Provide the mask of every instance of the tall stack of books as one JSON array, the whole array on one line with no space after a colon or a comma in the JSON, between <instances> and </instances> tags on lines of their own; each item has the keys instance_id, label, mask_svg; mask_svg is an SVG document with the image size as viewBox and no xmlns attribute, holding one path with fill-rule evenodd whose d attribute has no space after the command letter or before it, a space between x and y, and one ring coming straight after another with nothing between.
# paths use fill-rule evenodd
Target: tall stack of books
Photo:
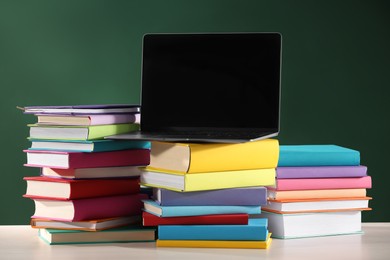
<instances>
[{"instance_id":1,"label":"tall stack of books","mask_svg":"<svg viewBox=\"0 0 390 260\"><path fill-rule=\"evenodd\" d=\"M279 153L279 145L276 139L268 139L260 141L232 144L196 143L152 142L151 149L151 161L141 174L141 184L154 188L154 199L144 200L143 226L158 226L158 238L156 243L158 247L198 247L251 248L267 248L271 242L267 219L259 217L261 206L266 204L266 185L273 185L275 181L275 169L277 165Z\"/></svg>"},{"instance_id":2,"label":"tall stack of books","mask_svg":"<svg viewBox=\"0 0 390 260\"><path fill-rule=\"evenodd\" d=\"M280 145L280 158L278 163L276 185L268 187L268 205L263 207L262 216L268 218L270 231L273 237L282 239L361 233L361 211L370 210L368 206L370 198L366 196L367 189L371 188L371 177L367 175L367 167L360 164L360 153L355 150L335 145Z\"/></svg>"},{"instance_id":3,"label":"tall stack of books","mask_svg":"<svg viewBox=\"0 0 390 260\"><path fill-rule=\"evenodd\" d=\"M140 172L139 167L148 165L150 161L150 142L137 141L105 140L106 136L138 130L139 125L136 121L136 116L139 112L139 106L117 105L102 106L28 107L24 108L25 113L34 114L38 123L29 125L31 147L24 151L27 155L27 162L25 166L40 168L40 176L26 177L27 187L25 197L35 201L35 211L31 219L31 227L39 229L38 233L40 238L50 244L150 241L155 241L155 229L145 228L141 225L142 200L149 197L141 192L139 181Z\"/></svg>"}]
</instances>

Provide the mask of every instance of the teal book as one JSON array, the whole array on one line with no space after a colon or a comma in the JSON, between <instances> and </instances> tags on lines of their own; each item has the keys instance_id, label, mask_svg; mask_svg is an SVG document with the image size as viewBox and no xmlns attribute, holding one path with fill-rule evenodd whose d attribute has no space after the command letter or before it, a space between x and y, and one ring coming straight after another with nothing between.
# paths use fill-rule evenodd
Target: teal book
<instances>
[{"instance_id":1,"label":"teal book","mask_svg":"<svg viewBox=\"0 0 390 260\"><path fill-rule=\"evenodd\" d=\"M278 163L278 167L287 166L356 166L360 165L360 152L355 150L343 147L336 145L280 145L279 159Z\"/></svg>"},{"instance_id":2,"label":"teal book","mask_svg":"<svg viewBox=\"0 0 390 260\"><path fill-rule=\"evenodd\" d=\"M209 215L220 214L233 214L237 213L254 214L261 214L261 206L239 206L241 205L234 206L230 205L220 206L210 205L212 206L163 206L159 205L156 201L152 200L143 200L144 204L144 208L143 210L150 213L160 217L192 216Z\"/></svg>"},{"instance_id":3,"label":"teal book","mask_svg":"<svg viewBox=\"0 0 390 260\"><path fill-rule=\"evenodd\" d=\"M29 150L45 150L66 151L89 152L100 152L121 150L134 149L150 149L151 145L149 141L143 141L121 140L89 140L84 141L70 140L58 140L36 139L30 139L31 143Z\"/></svg>"},{"instance_id":4,"label":"teal book","mask_svg":"<svg viewBox=\"0 0 390 260\"><path fill-rule=\"evenodd\" d=\"M248 225L164 225L158 226L158 240L209 240L240 241L244 240L247 241L264 241L267 239L268 233L267 227L268 223L266 218L260 218L256 219L249 219Z\"/></svg>"},{"instance_id":5,"label":"teal book","mask_svg":"<svg viewBox=\"0 0 390 260\"><path fill-rule=\"evenodd\" d=\"M38 229L38 235L42 240L51 245L62 244L80 244L103 243L137 242L155 242L155 229L150 227L137 226L133 225L132 226L128 226L116 228L93 232L89 231L71 230L47 229Z\"/></svg>"}]
</instances>

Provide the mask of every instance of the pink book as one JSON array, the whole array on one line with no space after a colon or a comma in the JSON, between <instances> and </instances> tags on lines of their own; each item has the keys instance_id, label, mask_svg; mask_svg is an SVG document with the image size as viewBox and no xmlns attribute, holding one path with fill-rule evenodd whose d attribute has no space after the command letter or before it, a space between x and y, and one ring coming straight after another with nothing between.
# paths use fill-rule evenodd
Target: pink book
<instances>
[{"instance_id":1,"label":"pink book","mask_svg":"<svg viewBox=\"0 0 390 260\"><path fill-rule=\"evenodd\" d=\"M268 186L269 189L274 190L282 191L295 190L312 190L335 189L357 189L362 188L367 189L371 188L372 183L370 175L365 177L347 178L326 178L304 179L276 179L276 182L275 186Z\"/></svg>"},{"instance_id":2,"label":"pink book","mask_svg":"<svg viewBox=\"0 0 390 260\"><path fill-rule=\"evenodd\" d=\"M150 149L130 149L128 150L123 150L103 152L86 153L82 152L64 152L58 151L36 150L24 150L27 154L27 164L24 166L39 167L44 167L65 169L74 168L92 168L103 167L126 166L144 166L149 164L150 160Z\"/></svg>"},{"instance_id":3,"label":"pink book","mask_svg":"<svg viewBox=\"0 0 390 260\"><path fill-rule=\"evenodd\" d=\"M58 115L42 114L37 114L37 124L42 125L108 125L113 124L134 123L136 120L136 114L132 113L128 113L124 114L108 114L74 115L64 115L56 114Z\"/></svg>"},{"instance_id":4,"label":"pink book","mask_svg":"<svg viewBox=\"0 0 390 260\"><path fill-rule=\"evenodd\" d=\"M65 221L79 221L95 219L118 217L127 216L142 215L143 200L148 198L147 194L142 194L138 194L120 195L119 196L101 197L83 199L69 200L55 200L49 199L31 198L35 203L35 212L32 218L42 218Z\"/></svg>"}]
</instances>

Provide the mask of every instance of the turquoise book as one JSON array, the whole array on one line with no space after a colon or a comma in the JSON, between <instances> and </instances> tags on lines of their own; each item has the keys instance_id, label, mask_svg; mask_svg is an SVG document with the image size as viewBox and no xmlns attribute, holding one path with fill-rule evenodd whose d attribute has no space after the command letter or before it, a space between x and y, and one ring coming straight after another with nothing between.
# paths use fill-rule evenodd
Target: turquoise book
<instances>
[{"instance_id":1,"label":"turquoise book","mask_svg":"<svg viewBox=\"0 0 390 260\"><path fill-rule=\"evenodd\" d=\"M336 145L280 145L279 159L278 164L279 167L288 166L356 166L360 165L360 152L355 150L340 146Z\"/></svg>"},{"instance_id":2,"label":"turquoise book","mask_svg":"<svg viewBox=\"0 0 390 260\"><path fill-rule=\"evenodd\" d=\"M267 231L268 222L266 218L260 218L256 219L249 219L248 225L164 225L158 226L158 240L211 240L248 241L248 240L255 241L266 241L268 234L268 229Z\"/></svg>"},{"instance_id":3,"label":"turquoise book","mask_svg":"<svg viewBox=\"0 0 390 260\"><path fill-rule=\"evenodd\" d=\"M261 206L231 206L233 205L217 206L213 205L209 206L163 206L159 205L156 201L152 200L143 200L144 204L144 208L143 210L150 213L160 217L192 216L209 215L220 214L233 214L237 213L254 214L261 214Z\"/></svg>"},{"instance_id":4,"label":"turquoise book","mask_svg":"<svg viewBox=\"0 0 390 260\"><path fill-rule=\"evenodd\" d=\"M84 141L70 140L58 140L36 139L29 139L31 142L31 146L28 150L45 150L66 151L89 152L100 152L121 150L134 149L150 149L151 145L149 141L143 141L121 140L89 140Z\"/></svg>"},{"instance_id":5,"label":"turquoise book","mask_svg":"<svg viewBox=\"0 0 390 260\"><path fill-rule=\"evenodd\" d=\"M155 229L151 227L145 227L138 225L132 225L128 226L116 228L93 232L89 231L71 230L49 229L38 229L38 235L42 240L51 245L62 244L80 244L103 243L137 242L155 242Z\"/></svg>"}]
</instances>

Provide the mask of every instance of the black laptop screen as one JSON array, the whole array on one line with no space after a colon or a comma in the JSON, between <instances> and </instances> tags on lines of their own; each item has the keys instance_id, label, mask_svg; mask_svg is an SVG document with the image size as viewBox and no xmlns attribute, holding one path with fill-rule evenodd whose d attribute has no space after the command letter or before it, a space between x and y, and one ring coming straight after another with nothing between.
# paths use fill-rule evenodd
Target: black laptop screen
<instances>
[{"instance_id":1,"label":"black laptop screen","mask_svg":"<svg viewBox=\"0 0 390 260\"><path fill-rule=\"evenodd\" d=\"M277 33L235 33L233 34L148 34L144 36L143 47L141 114L142 130L149 130L172 128L190 128L195 127L206 128L246 128L279 129L280 76L281 48L281 36Z\"/></svg>"}]
</instances>

